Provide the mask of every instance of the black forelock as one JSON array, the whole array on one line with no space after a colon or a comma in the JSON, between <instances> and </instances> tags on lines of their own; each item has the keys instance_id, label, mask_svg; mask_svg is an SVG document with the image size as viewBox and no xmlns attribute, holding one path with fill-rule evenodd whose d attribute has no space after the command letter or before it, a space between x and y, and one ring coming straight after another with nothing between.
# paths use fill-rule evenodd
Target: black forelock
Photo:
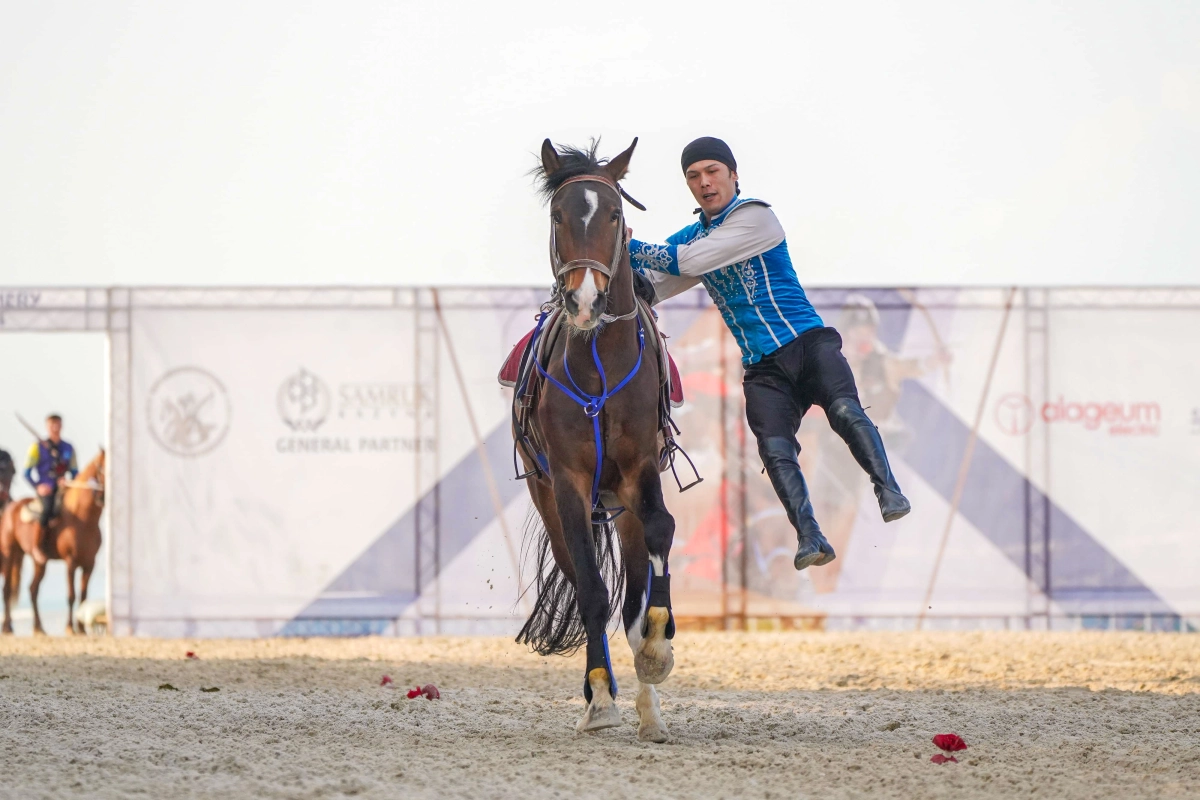
<instances>
[{"instance_id":1,"label":"black forelock","mask_svg":"<svg viewBox=\"0 0 1200 800\"><path fill-rule=\"evenodd\" d=\"M599 158L596 154L601 141L597 138L591 140L586 148L555 145L561 167L552 174L547 175L540 161L530 172L544 201L548 201L554 194L568 179L579 176L601 174L603 167L608 163L608 159Z\"/></svg>"}]
</instances>

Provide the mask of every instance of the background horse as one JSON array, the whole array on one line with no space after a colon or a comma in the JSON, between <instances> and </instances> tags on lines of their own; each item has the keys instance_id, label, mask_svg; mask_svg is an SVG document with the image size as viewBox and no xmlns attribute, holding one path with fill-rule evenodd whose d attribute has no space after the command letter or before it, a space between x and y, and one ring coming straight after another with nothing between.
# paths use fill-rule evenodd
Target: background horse
<instances>
[{"instance_id":1,"label":"background horse","mask_svg":"<svg viewBox=\"0 0 1200 800\"><path fill-rule=\"evenodd\" d=\"M104 502L105 472L105 454L103 449L74 480L68 482L64 490L61 515L51 523L50 544L45 551L48 558L59 558L65 562L67 574L67 633L85 632L83 624L74 624L75 574L77 568L81 570L80 599L86 601L89 581L101 543L99 522ZM38 521L26 522L21 519L21 510L31 502L28 498L8 504L0 518L0 570L4 578L4 615L2 633L12 633L11 606L17 599L24 556L32 551L39 528ZM30 588L34 634L44 634L37 603L39 587L45 572L45 565L36 565Z\"/></svg>"},{"instance_id":2,"label":"background horse","mask_svg":"<svg viewBox=\"0 0 1200 800\"><path fill-rule=\"evenodd\" d=\"M537 600L516 641L531 645L540 655L567 654L586 644L584 694L589 704L576 730L593 731L621 724L605 629L619 605L640 684L636 702L640 739L659 742L668 739L654 685L667 679L673 665L668 559L675 524L664 503L660 482L659 399L663 376L651 349L643 353L639 338L658 336L653 330L642 330L636 309L619 180L625 176L636 142L610 162L597 159L595 142L589 150L567 148L560 154L548 139L543 143L538 177L552 215L551 254L565 328L547 350L544 382L537 389L527 432L536 452L520 448L534 505L544 525L533 527L538 546ZM614 520L620 543L620 562L612 544L614 524L605 513L593 514L593 481L597 471L597 438L602 454L598 486L601 506L625 508ZM606 399L586 412L580 397ZM608 393L630 374L629 382L613 394ZM576 399L561 389L574 386Z\"/></svg>"}]
</instances>

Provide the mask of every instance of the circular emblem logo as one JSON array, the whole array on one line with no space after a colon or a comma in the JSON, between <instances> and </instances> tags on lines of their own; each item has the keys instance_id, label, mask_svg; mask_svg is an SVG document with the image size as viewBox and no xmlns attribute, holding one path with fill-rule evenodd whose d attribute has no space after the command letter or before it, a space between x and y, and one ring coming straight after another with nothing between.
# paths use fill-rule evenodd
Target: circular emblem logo
<instances>
[{"instance_id":1,"label":"circular emblem logo","mask_svg":"<svg viewBox=\"0 0 1200 800\"><path fill-rule=\"evenodd\" d=\"M198 456L210 452L220 444L228 432L231 418L230 400L223 384L209 372L196 367L181 367L168 372L159 379L150 390L147 409L149 428L154 439L166 450L179 456Z\"/></svg>"},{"instance_id":2,"label":"circular emblem logo","mask_svg":"<svg viewBox=\"0 0 1200 800\"><path fill-rule=\"evenodd\" d=\"M995 411L995 417L998 427L1007 434L1015 436L1023 435L1031 429L1034 419L1034 406L1030 399L1021 393L1009 393L999 398Z\"/></svg>"},{"instance_id":3,"label":"circular emblem logo","mask_svg":"<svg viewBox=\"0 0 1200 800\"><path fill-rule=\"evenodd\" d=\"M317 430L327 418L331 403L331 395L329 389L321 379L302 367L298 372L286 379L280 387L277 396L277 405L282 420L295 431L311 432Z\"/></svg>"}]
</instances>

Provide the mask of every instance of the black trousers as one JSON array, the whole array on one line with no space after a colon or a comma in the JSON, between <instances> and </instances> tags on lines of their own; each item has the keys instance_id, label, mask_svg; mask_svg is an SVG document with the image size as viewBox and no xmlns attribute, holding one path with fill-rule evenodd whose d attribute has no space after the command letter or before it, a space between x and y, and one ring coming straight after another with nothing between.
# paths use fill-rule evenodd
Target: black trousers
<instances>
[{"instance_id":1,"label":"black trousers","mask_svg":"<svg viewBox=\"0 0 1200 800\"><path fill-rule=\"evenodd\" d=\"M796 339L746 368L743 383L748 423L760 445L768 438L782 437L794 440L802 419L813 404L825 409L837 399L847 397L859 400L853 374L841 350L842 340L837 331L829 326L806 330Z\"/></svg>"},{"instance_id":2,"label":"black trousers","mask_svg":"<svg viewBox=\"0 0 1200 800\"><path fill-rule=\"evenodd\" d=\"M48 531L50 522L53 517L58 490L56 485L49 494L42 498L43 505L40 517L40 523L42 527L43 534Z\"/></svg>"}]
</instances>

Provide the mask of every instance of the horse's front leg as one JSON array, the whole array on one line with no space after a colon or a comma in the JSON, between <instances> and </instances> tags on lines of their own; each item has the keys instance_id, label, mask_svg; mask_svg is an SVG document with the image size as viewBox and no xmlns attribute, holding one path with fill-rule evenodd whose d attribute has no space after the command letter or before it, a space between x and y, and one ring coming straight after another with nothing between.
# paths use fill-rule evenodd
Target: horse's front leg
<instances>
[{"instance_id":1,"label":"horse's front leg","mask_svg":"<svg viewBox=\"0 0 1200 800\"><path fill-rule=\"evenodd\" d=\"M636 660L640 655L643 642L643 631L649 599L650 569L644 526L634 513L626 513L618 517L616 522L621 538L622 555L626 570L626 583L622 617L628 643ZM639 681L639 690L635 704L639 717L638 738L643 741L662 743L668 740L668 731L663 721L658 697L655 687L651 684Z\"/></svg>"},{"instance_id":2,"label":"horse's front leg","mask_svg":"<svg viewBox=\"0 0 1200 800\"><path fill-rule=\"evenodd\" d=\"M673 667L673 655L671 643L675 630L670 598L669 553L673 539L675 523L664 503L658 470L648 463L634 479L621 486L620 497L626 508L634 513L643 529L648 565L641 567L645 576L640 603L645 609L638 619L626 621L641 635L634 650L634 663L639 680L646 684L658 684L666 680ZM635 636L630 632L630 644L634 646ZM630 599L627 593L626 604L628 608ZM627 572L633 571L627 563Z\"/></svg>"},{"instance_id":3,"label":"horse's front leg","mask_svg":"<svg viewBox=\"0 0 1200 800\"><path fill-rule=\"evenodd\" d=\"M46 562L38 563L35 561L34 566L34 570L29 589L30 600L32 609L33 619L33 635L46 635L42 624L38 604L38 598L40 586L46 570Z\"/></svg>"},{"instance_id":4,"label":"horse's front leg","mask_svg":"<svg viewBox=\"0 0 1200 800\"><path fill-rule=\"evenodd\" d=\"M615 703L616 685L609 656L606 632L609 604L609 596L597 559L591 526L590 499L591 477L571 474L555 475L555 502L567 548L574 568L577 604L587 637L584 694L589 706L575 728L580 732L593 731L621 725L620 713Z\"/></svg>"},{"instance_id":5,"label":"horse's front leg","mask_svg":"<svg viewBox=\"0 0 1200 800\"><path fill-rule=\"evenodd\" d=\"M89 564L85 564L81 567L80 590L80 602L81 604L87 601L88 589L90 576L94 567L94 562ZM83 622L77 620L76 626L78 633L82 634L91 633L85 627Z\"/></svg>"}]
</instances>

